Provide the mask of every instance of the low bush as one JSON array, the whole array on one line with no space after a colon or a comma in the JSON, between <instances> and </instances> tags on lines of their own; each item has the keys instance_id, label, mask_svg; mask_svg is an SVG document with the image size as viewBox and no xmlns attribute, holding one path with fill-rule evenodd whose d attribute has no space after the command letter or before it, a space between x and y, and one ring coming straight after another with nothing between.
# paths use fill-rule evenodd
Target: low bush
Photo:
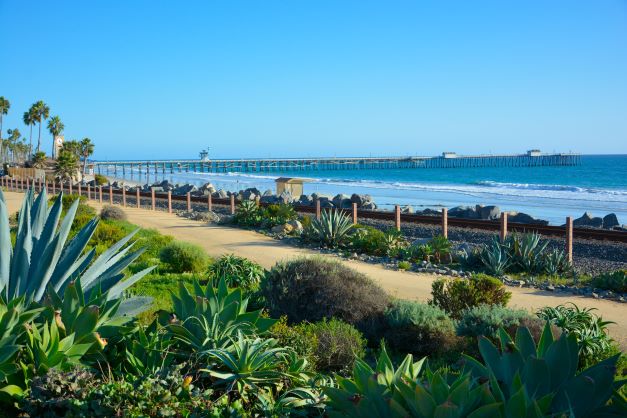
<instances>
[{"instance_id":1,"label":"low bush","mask_svg":"<svg viewBox=\"0 0 627 418\"><path fill-rule=\"evenodd\" d=\"M398 352L411 353L423 356L441 354L457 345L457 341L454 324L450 317L441 309L436 306L410 301L397 300L385 312L386 327L385 338L389 345Z\"/></svg>"},{"instance_id":2,"label":"low bush","mask_svg":"<svg viewBox=\"0 0 627 418\"><path fill-rule=\"evenodd\" d=\"M176 273L182 273L187 272L196 273L204 271L209 265L210 259L206 252L199 246L184 242L174 241L162 248L160 255L160 260L167 265L170 271Z\"/></svg>"},{"instance_id":3,"label":"low bush","mask_svg":"<svg viewBox=\"0 0 627 418\"><path fill-rule=\"evenodd\" d=\"M290 347L298 355L307 359L311 368L315 367L315 361L314 356L317 350L318 344L317 338L315 334L310 332L306 332L304 325L309 323L305 323L296 325L289 325L287 316L283 315L270 329L270 336L278 341L278 345L284 347Z\"/></svg>"},{"instance_id":4,"label":"low bush","mask_svg":"<svg viewBox=\"0 0 627 418\"><path fill-rule=\"evenodd\" d=\"M433 250L433 256L436 263L448 262L452 261L450 257L451 253L451 244L449 240L445 237L441 235L436 235L428 242L428 246Z\"/></svg>"},{"instance_id":5,"label":"low bush","mask_svg":"<svg viewBox=\"0 0 627 418\"><path fill-rule=\"evenodd\" d=\"M627 293L627 270L618 270L611 273L605 273L597 276L592 279L592 286L605 290L609 290L620 293Z\"/></svg>"},{"instance_id":6,"label":"low bush","mask_svg":"<svg viewBox=\"0 0 627 418\"><path fill-rule=\"evenodd\" d=\"M123 209L117 206L109 205L105 205L101 210L100 214L100 218L104 220L126 220L127 216Z\"/></svg>"},{"instance_id":7,"label":"low bush","mask_svg":"<svg viewBox=\"0 0 627 418\"><path fill-rule=\"evenodd\" d=\"M104 185L108 184L109 181L107 177L103 175L99 174L95 174L94 177L94 178L96 185Z\"/></svg>"},{"instance_id":8,"label":"low bush","mask_svg":"<svg viewBox=\"0 0 627 418\"><path fill-rule=\"evenodd\" d=\"M433 298L429 303L439 307L456 319L460 318L463 310L485 304L506 306L511 297L511 293L507 291L501 281L493 277L483 274L475 274L470 279L454 278L437 279L432 285L432 294Z\"/></svg>"},{"instance_id":9,"label":"low bush","mask_svg":"<svg viewBox=\"0 0 627 418\"><path fill-rule=\"evenodd\" d=\"M330 320L324 319L320 322L303 324L297 327L301 328L304 335L308 335L316 341L315 349L313 353L314 366L317 371L345 373L349 371L353 366L356 359L363 358L365 351L366 341L360 332L353 326L335 318L331 318Z\"/></svg>"},{"instance_id":10,"label":"low bush","mask_svg":"<svg viewBox=\"0 0 627 418\"><path fill-rule=\"evenodd\" d=\"M382 251L385 234L384 232L376 228L370 226L356 225L350 240L350 245L352 249L358 252L373 255L382 255Z\"/></svg>"},{"instance_id":11,"label":"low bush","mask_svg":"<svg viewBox=\"0 0 627 418\"><path fill-rule=\"evenodd\" d=\"M503 328L518 327L523 319L532 317L529 313L523 310L515 310L499 305L479 305L462 311L461 316L456 326L457 335L471 337L485 336L489 338L493 338L497 336L497 332L499 328Z\"/></svg>"},{"instance_id":12,"label":"low bush","mask_svg":"<svg viewBox=\"0 0 627 418\"><path fill-rule=\"evenodd\" d=\"M271 315L275 317L286 315L291 323L299 323L303 321L316 322L326 318L335 317L355 326L369 338L376 338L376 332L384 311L388 305L389 300L385 291L365 275L347 267L339 262L319 257L297 259L276 264L268 273L262 284L262 290L267 302Z\"/></svg>"},{"instance_id":13,"label":"low bush","mask_svg":"<svg viewBox=\"0 0 627 418\"><path fill-rule=\"evenodd\" d=\"M261 225L263 219L262 216L262 211L255 201L245 200L240 203L237 207L237 210L233 218L234 223L241 226L252 227L256 227Z\"/></svg>"},{"instance_id":14,"label":"low bush","mask_svg":"<svg viewBox=\"0 0 627 418\"><path fill-rule=\"evenodd\" d=\"M216 280L225 279L229 287L241 287L245 289L253 289L257 287L265 274L265 270L259 264L255 263L248 259L231 254L227 254L222 256L212 264L209 270L213 279Z\"/></svg>"},{"instance_id":15,"label":"low bush","mask_svg":"<svg viewBox=\"0 0 627 418\"><path fill-rule=\"evenodd\" d=\"M353 226L352 219L346 214L340 210L333 209L322 211L320 219L312 219L311 224L304 231L303 238L329 248L335 248L345 246L349 241Z\"/></svg>"},{"instance_id":16,"label":"low bush","mask_svg":"<svg viewBox=\"0 0 627 418\"><path fill-rule=\"evenodd\" d=\"M261 214L263 221L262 221L264 226L269 228L278 225L282 225L291 221L296 220L298 216L292 205L288 204L272 204L262 209Z\"/></svg>"},{"instance_id":17,"label":"low bush","mask_svg":"<svg viewBox=\"0 0 627 418\"><path fill-rule=\"evenodd\" d=\"M397 266L399 270L407 270L411 269L412 264L410 262L406 261L400 261Z\"/></svg>"}]
</instances>

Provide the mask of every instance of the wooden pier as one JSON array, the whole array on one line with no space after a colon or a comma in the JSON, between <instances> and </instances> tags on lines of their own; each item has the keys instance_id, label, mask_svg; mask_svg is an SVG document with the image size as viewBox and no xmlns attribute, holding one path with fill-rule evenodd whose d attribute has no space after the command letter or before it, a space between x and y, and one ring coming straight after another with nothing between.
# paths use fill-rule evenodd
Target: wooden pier
<instances>
[{"instance_id":1,"label":"wooden pier","mask_svg":"<svg viewBox=\"0 0 627 418\"><path fill-rule=\"evenodd\" d=\"M581 163L581 154L566 153L546 154L533 150L524 154L508 155L488 155L466 156L448 152L436 157L361 157L331 158L243 159L168 160L106 161L93 161L90 165L94 173L124 177L136 175L140 176L163 175L186 172L217 173L235 172L248 173L341 170L382 169L443 168L533 167L546 166L575 166Z\"/></svg>"}]
</instances>

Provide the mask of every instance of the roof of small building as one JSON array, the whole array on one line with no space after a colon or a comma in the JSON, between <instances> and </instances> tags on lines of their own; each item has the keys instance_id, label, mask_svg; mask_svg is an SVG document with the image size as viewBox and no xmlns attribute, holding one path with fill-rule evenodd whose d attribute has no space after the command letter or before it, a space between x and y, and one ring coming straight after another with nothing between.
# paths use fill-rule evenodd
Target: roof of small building
<instances>
[{"instance_id":1,"label":"roof of small building","mask_svg":"<svg viewBox=\"0 0 627 418\"><path fill-rule=\"evenodd\" d=\"M287 184L302 183L309 182L312 180L308 179L301 178L285 177L280 177L275 180L275 182L279 183L289 183Z\"/></svg>"}]
</instances>

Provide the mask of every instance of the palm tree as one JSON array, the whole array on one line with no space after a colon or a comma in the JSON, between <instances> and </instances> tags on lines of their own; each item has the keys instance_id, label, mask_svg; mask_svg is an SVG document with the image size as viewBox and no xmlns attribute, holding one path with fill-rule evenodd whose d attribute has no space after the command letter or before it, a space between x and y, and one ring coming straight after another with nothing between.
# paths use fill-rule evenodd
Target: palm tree
<instances>
[{"instance_id":1,"label":"palm tree","mask_svg":"<svg viewBox=\"0 0 627 418\"><path fill-rule=\"evenodd\" d=\"M3 115L7 115L10 108L10 101L3 96L0 96L0 144L3 144L2 137L2 127ZM3 153L0 157L3 157Z\"/></svg>"},{"instance_id":2,"label":"palm tree","mask_svg":"<svg viewBox=\"0 0 627 418\"><path fill-rule=\"evenodd\" d=\"M36 118L36 122L39 123L39 132L38 139L37 152L41 151L40 150L41 142L41 128L42 122L48 119L50 110L48 106L41 100L33 104Z\"/></svg>"},{"instance_id":3,"label":"palm tree","mask_svg":"<svg viewBox=\"0 0 627 418\"><path fill-rule=\"evenodd\" d=\"M36 153L32 156L32 165L34 168L38 168L40 169L45 167L46 159L47 158L45 152L41 151Z\"/></svg>"},{"instance_id":4,"label":"palm tree","mask_svg":"<svg viewBox=\"0 0 627 418\"><path fill-rule=\"evenodd\" d=\"M33 126L35 125L36 121L36 116L35 105L32 105L30 109L23 114L23 121L25 125L30 127L29 144L29 153L32 154L32 134Z\"/></svg>"},{"instance_id":5,"label":"palm tree","mask_svg":"<svg viewBox=\"0 0 627 418\"><path fill-rule=\"evenodd\" d=\"M81 154L81 146L79 142L75 140L64 141L61 151L68 152L72 154L78 159L80 158Z\"/></svg>"},{"instance_id":6,"label":"palm tree","mask_svg":"<svg viewBox=\"0 0 627 418\"><path fill-rule=\"evenodd\" d=\"M8 129L7 132L9 136L7 140L8 146L8 148L11 152L11 162L15 162L16 158L16 146L20 138L21 134L17 128L15 129Z\"/></svg>"},{"instance_id":7,"label":"palm tree","mask_svg":"<svg viewBox=\"0 0 627 418\"><path fill-rule=\"evenodd\" d=\"M94 145L89 138L84 138L80 143L80 153L83 159L83 174L86 174L86 170L88 157L92 155L94 151Z\"/></svg>"},{"instance_id":8,"label":"palm tree","mask_svg":"<svg viewBox=\"0 0 627 418\"><path fill-rule=\"evenodd\" d=\"M64 125L60 120L59 116L53 116L49 121L47 127L52 136L53 142L51 157L55 159L55 146L54 141L56 136L60 135L64 129Z\"/></svg>"},{"instance_id":9,"label":"palm tree","mask_svg":"<svg viewBox=\"0 0 627 418\"><path fill-rule=\"evenodd\" d=\"M75 154L66 150L61 150L57 158L55 168L55 175L61 179L61 180L70 179L75 175L78 169L78 159Z\"/></svg>"}]
</instances>

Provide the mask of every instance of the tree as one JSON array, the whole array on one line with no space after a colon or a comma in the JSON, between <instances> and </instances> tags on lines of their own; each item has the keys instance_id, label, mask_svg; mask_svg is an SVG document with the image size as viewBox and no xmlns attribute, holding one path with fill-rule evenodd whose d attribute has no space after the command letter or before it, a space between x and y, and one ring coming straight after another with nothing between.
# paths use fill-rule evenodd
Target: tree
<instances>
[{"instance_id":1,"label":"tree","mask_svg":"<svg viewBox=\"0 0 627 418\"><path fill-rule=\"evenodd\" d=\"M83 159L83 174L86 174L87 161L89 157L93 154L94 150L94 145L89 138L84 138L80 143L80 153Z\"/></svg>"},{"instance_id":2,"label":"tree","mask_svg":"<svg viewBox=\"0 0 627 418\"><path fill-rule=\"evenodd\" d=\"M71 180L78 170L78 159L75 154L64 149L60 151L60 152L56 160L55 171L55 175L62 180L69 179Z\"/></svg>"},{"instance_id":3,"label":"tree","mask_svg":"<svg viewBox=\"0 0 627 418\"><path fill-rule=\"evenodd\" d=\"M36 118L35 120L39 123L39 132L38 139L37 152L41 151L40 150L41 142L41 128L42 122L48 119L50 110L48 106L44 102L40 100L34 104L34 110Z\"/></svg>"},{"instance_id":4,"label":"tree","mask_svg":"<svg viewBox=\"0 0 627 418\"><path fill-rule=\"evenodd\" d=\"M75 140L64 141L62 148L62 151L64 151L68 152L72 154L78 159L80 158L81 154L81 146L79 142Z\"/></svg>"},{"instance_id":5,"label":"tree","mask_svg":"<svg viewBox=\"0 0 627 418\"><path fill-rule=\"evenodd\" d=\"M8 148L11 153L11 162L23 161L24 157L24 150L21 141L20 143L21 134L18 128L13 129L8 129L7 133L9 136L7 140L8 144Z\"/></svg>"},{"instance_id":6,"label":"tree","mask_svg":"<svg viewBox=\"0 0 627 418\"><path fill-rule=\"evenodd\" d=\"M64 125L58 116L53 116L48 123L48 129L52 136L53 143L52 148L52 158L55 158L55 147L54 140L56 136L61 135L64 129Z\"/></svg>"},{"instance_id":7,"label":"tree","mask_svg":"<svg viewBox=\"0 0 627 418\"><path fill-rule=\"evenodd\" d=\"M7 115L10 108L10 101L3 96L0 96L0 146L1 144L3 149L4 148L4 144L2 138L2 133L3 115ZM3 152L2 157L4 154Z\"/></svg>"},{"instance_id":8,"label":"tree","mask_svg":"<svg viewBox=\"0 0 627 418\"><path fill-rule=\"evenodd\" d=\"M32 105L30 109L23 114L23 121L25 125L30 127L29 144L29 153L32 154L32 134L33 126L35 125L36 121L36 116L35 105Z\"/></svg>"},{"instance_id":9,"label":"tree","mask_svg":"<svg viewBox=\"0 0 627 418\"><path fill-rule=\"evenodd\" d=\"M40 168L40 169L45 167L46 160L47 158L45 152L41 151L36 153L32 156L32 166L35 168Z\"/></svg>"}]
</instances>

